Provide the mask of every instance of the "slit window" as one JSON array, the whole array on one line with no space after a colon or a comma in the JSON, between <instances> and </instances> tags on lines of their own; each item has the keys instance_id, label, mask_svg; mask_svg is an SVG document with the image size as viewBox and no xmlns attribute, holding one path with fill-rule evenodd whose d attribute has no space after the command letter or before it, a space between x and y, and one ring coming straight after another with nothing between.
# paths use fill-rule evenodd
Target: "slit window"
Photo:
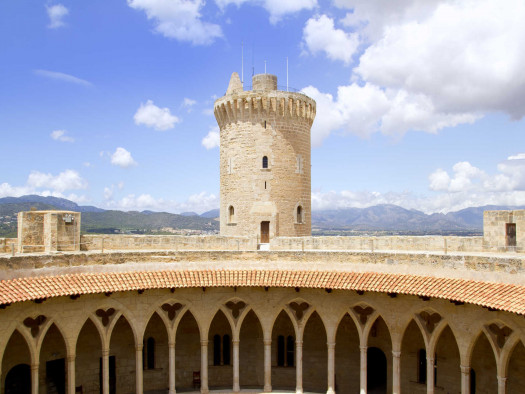
<instances>
[{"instance_id":1,"label":"slit window","mask_svg":"<svg viewBox=\"0 0 525 394\"><path fill-rule=\"evenodd\" d=\"M268 158L267 156L263 156L262 161L262 167L263 169L267 169L268 167Z\"/></svg>"},{"instance_id":2,"label":"slit window","mask_svg":"<svg viewBox=\"0 0 525 394\"><path fill-rule=\"evenodd\" d=\"M234 223L235 221L235 213L234 208L233 206L229 206L228 213L228 219L229 223Z\"/></svg>"},{"instance_id":3,"label":"slit window","mask_svg":"<svg viewBox=\"0 0 525 394\"><path fill-rule=\"evenodd\" d=\"M296 219L297 223L303 223L303 210L302 206L299 205L297 208L296 213Z\"/></svg>"},{"instance_id":4,"label":"slit window","mask_svg":"<svg viewBox=\"0 0 525 394\"><path fill-rule=\"evenodd\" d=\"M213 366L217 366L221 364L221 339L220 335L214 335L213 344Z\"/></svg>"}]
</instances>

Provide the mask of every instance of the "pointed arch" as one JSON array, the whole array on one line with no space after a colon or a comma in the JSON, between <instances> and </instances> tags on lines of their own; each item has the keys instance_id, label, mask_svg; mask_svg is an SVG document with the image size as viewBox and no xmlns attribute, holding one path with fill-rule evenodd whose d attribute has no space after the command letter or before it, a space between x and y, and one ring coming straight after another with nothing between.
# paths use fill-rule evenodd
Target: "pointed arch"
<instances>
[{"instance_id":1,"label":"pointed arch","mask_svg":"<svg viewBox=\"0 0 525 394\"><path fill-rule=\"evenodd\" d=\"M378 382L382 385L384 380L387 388L392 386L392 343L390 329L386 322L380 314L377 317L369 322L365 328L364 335L367 340L368 353L370 356L371 349L376 349L380 351L385 355L386 361L386 378L382 375L375 376L372 380ZM369 357L367 369L369 373L376 371L381 374L385 373L380 370L379 366L375 366L372 364L376 358L372 359ZM380 362L378 351L373 350L373 355L378 355L377 361ZM383 389L382 386L377 388ZM373 387L369 387L371 390Z\"/></svg>"},{"instance_id":2,"label":"pointed arch","mask_svg":"<svg viewBox=\"0 0 525 394\"><path fill-rule=\"evenodd\" d=\"M328 378L326 365L328 361L327 354L327 337L325 325L318 313L315 310L308 318L304 328L303 345L303 370L310 372L303 375L303 386L305 391L310 392L323 392L326 388Z\"/></svg>"},{"instance_id":3,"label":"pointed arch","mask_svg":"<svg viewBox=\"0 0 525 394\"><path fill-rule=\"evenodd\" d=\"M42 333L43 336L40 344L39 361L39 371L40 385L45 385L48 390L54 386L60 392L65 392L66 384L66 362L68 353L67 350L66 340L56 324L53 323L47 327L46 331Z\"/></svg>"},{"instance_id":4,"label":"pointed arch","mask_svg":"<svg viewBox=\"0 0 525 394\"><path fill-rule=\"evenodd\" d=\"M520 392L525 386L525 374L522 372L525 371L525 347L522 341L518 339L513 346L509 356L508 365L506 369L507 383L507 392L509 393Z\"/></svg>"},{"instance_id":5,"label":"pointed arch","mask_svg":"<svg viewBox=\"0 0 525 394\"><path fill-rule=\"evenodd\" d=\"M4 351L1 366L1 384L2 392L4 392L7 382L14 388L20 389L20 387L24 387L24 380L28 377L26 371L20 370L23 368L28 369L26 368L17 366L25 365L28 367L30 366L32 357L30 347L26 339L18 329L14 329L7 341ZM5 381L10 371L13 371L8 382ZM20 374L15 370L18 367ZM30 370L29 372L29 380L30 378ZM29 383L29 389L31 387Z\"/></svg>"},{"instance_id":6,"label":"pointed arch","mask_svg":"<svg viewBox=\"0 0 525 394\"><path fill-rule=\"evenodd\" d=\"M416 323L415 319L411 319L404 331L401 346L401 392L415 392L419 389L426 387L427 374L426 345L420 326Z\"/></svg>"},{"instance_id":7,"label":"pointed arch","mask_svg":"<svg viewBox=\"0 0 525 394\"><path fill-rule=\"evenodd\" d=\"M271 375L272 387L275 390L291 390L295 391L296 374L295 363L295 344L298 329L294 317L287 308L282 308L273 320L271 337L272 341L272 377Z\"/></svg>"},{"instance_id":8,"label":"pointed arch","mask_svg":"<svg viewBox=\"0 0 525 394\"><path fill-rule=\"evenodd\" d=\"M124 392L131 392L135 390L135 379L128 378L134 375L136 370L135 355L136 338L132 326L124 314L122 314L111 323L109 338L109 352L110 358L114 357L116 367L115 372L116 381L114 385Z\"/></svg>"},{"instance_id":9,"label":"pointed arch","mask_svg":"<svg viewBox=\"0 0 525 394\"><path fill-rule=\"evenodd\" d=\"M487 392L494 393L498 391L497 372L497 362L494 350L484 330L482 330L476 337L470 358L471 362L470 364L471 368L474 372L476 387L484 387Z\"/></svg>"},{"instance_id":10,"label":"pointed arch","mask_svg":"<svg viewBox=\"0 0 525 394\"><path fill-rule=\"evenodd\" d=\"M344 393L352 393L359 392L360 348L360 336L356 322L348 311L339 320L336 333L335 346L335 375L337 386L337 392Z\"/></svg>"},{"instance_id":11,"label":"pointed arch","mask_svg":"<svg viewBox=\"0 0 525 394\"><path fill-rule=\"evenodd\" d=\"M177 325L175 333L175 343L176 349L175 353L176 375L177 390L186 391L191 391L197 387L193 387L193 372L200 371L201 365L201 330L197 320L189 307L181 317Z\"/></svg>"},{"instance_id":12,"label":"pointed arch","mask_svg":"<svg viewBox=\"0 0 525 394\"><path fill-rule=\"evenodd\" d=\"M163 321L157 312L154 312L148 322L144 331L143 342L143 387L144 391L153 390L162 390L169 387L169 348L168 344L169 340L167 331Z\"/></svg>"},{"instance_id":13,"label":"pointed arch","mask_svg":"<svg viewBox=\"0 0 525 394\"><path fill-rule=\"evenodd\" d=\"M443 387L445 392L461 392L461 368L460 353L456 337L453 332L450 326L447 324L439 334L435 348L435 376L436 386Z\"/></svg>"},{"instance_id":14,"label":"pointed arch","mask_svg":"<svg viewBox=\"0 0 525 394\"><path fill-rule=\"evenodd\" d=\"M254 311L251 309L245 315L240 323L239 341L239 368L240 386L252 388L257 387L262 389L264 386L264 339L262 326L260 320Z\"/></svg>"},{"instance_id":15,"label":"pointed arch","mask_svg":"<svg viewBox=\"0 0 525 394\"><path fill-rule=\"evenodd\" d=\"M83 392L100 392L100 359L103 346L103 338L99 328L91 318L87 318L84 323L76 339L75 386L82 386Z\"/></svg>"},{"instance_id":16,"label":"pointed arch","mask_svg":"<svg viewBox=\"0 0 525 394\"><path fill-rule=\"evenodd\" d=\"M208 361L210 359L208 371L208 383L210 388L215 387L233 387L233 350L232 346L233 332L233 322L231 316L229 316L222 305L214 316L210 324L208 335L208 340L210 345L208 348Z\"/></svg>"}]
</instances>

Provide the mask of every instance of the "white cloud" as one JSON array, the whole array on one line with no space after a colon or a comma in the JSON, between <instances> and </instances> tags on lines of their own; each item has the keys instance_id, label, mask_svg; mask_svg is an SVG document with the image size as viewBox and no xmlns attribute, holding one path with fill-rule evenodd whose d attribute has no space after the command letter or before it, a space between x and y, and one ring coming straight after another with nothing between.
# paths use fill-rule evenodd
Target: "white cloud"
<instances>
[{"instance_id":1,"label":"white cloud","mask_svg":"<svg viewBox=\"0 0 525 394\"><path fill-rule=\"evenodd\" d=\"M182 41L188 41L195 45L205 45L210 44L217 38L222 37L222 31L219 25L203 21L200 12L202 8L205 4L205 0L127 0L129 6L135 9L144 11L149 19L155 21L155 31L169 38L173 38Z\"/></svg>"},{"instance_id":2,"label":"white cloud","mask_svg":"<svg viewBox=\"0 0 525 394\"><path fill-rule=\"evenodd\" d=\"M61 4L57 4L52 6L46 6L47 13L50 21L48 28L54 29L65 26L63 19L69 12L65 6Z\"/></svg>"},{"instance_id":3,"label":"white cloud","mask_svg":"<svg viewBox=\"0 0 525 394\"><path fill-rule=\"evenodd\" d=\"M107 200L112 200L113 198L114 191L114 187L112 186L110 187L104 187L104 193L103 191L104 199Z\"/></svg>"},{"instance_id":4,"label":"white cloud","mask_svg":"<svg viewBox=\"0 0 525 394\"><path fill-rule=\"evenodd\" d=\"M135 125L144 125L162 131L174 128L175 124L180 122L180 119L176 116L171 114L169 108L162 108L155 106L152 100L148 100L145 104L141 104L134 116Z\"/></svg>"},{"instance_id":5,"label":"white cloud","mask_svg":"<svg viewBox=\"0 0 525 394\"><path fill-rule=\"evenodd\" d=\"M214 126L216 127L211 128L209 132L202 140L202 145L208 150L215 148L220 146L220 131L218 126Z\"/></svg>"},{"instance_id":6,"label":"white cloud","mask_svg":"<svg viewBox=\"0 0 525 394\"><path fill-rule=\"evenodd\" d=\"M183 109L184 107L188 113L191 113L193 109L193 108L197 103L197 101L189 98L184 98L182 105Z\"/></svg>"},{"instance_id":7,"label":"white cloud","mask_svg":"<svg viewBox=\"0 0 525 394\"><path fill-rule=\"evenodd\" d=\"M68 169L62 172L57 175L53 175L49 173L44 173L37 171L32 171L29 176L27 182L27 186L34 189L41 188L48 188L59 192L63 192L67 190L87 189L87 181L83 179L77 171Z\"/></svg>"},{"instance_id":8,"label":"white cloud","mask_svg":"<svg viewBox=\"0 0 525 394\"><path fill-rule=\"evenodd\" d=\"M319 52L325 52L328 57L333 60L340 60L347 64L349 64L353 55L357 50L359 43L359 39L357 33L347 33L340 29L334 28L334 20L325 15L322 15L308 20L303 30L303 38L304 44L310 53L315 54Z\"/></svg>"},{"instance_id":9,"label":"white cloud","mask_svg":"<svg viewBox=\"0 0 525 394\"><path fill-rule=\"evenodd\" d=\"M161 211L177 213L191 211L201 213L219 207L219 197L213 194L202 192L201 193L190 195L186 201L182 202L178 202L174 200L168 200L161 198L156 198L149 194L142 194L140 195L130 194L117 201L113 200L106 201L106 208L125 210L127 211L132 210L141 211L146 210Z\"/></svg>"},{"instance_id":10,"label":"white cloud","mask_svg":"<svg viewBox=\"0 0 525 394\"><path fill-rule=\"evenodd\" d=\"M317 0L214 0L221 10L231 4L238 6L247 3L262 6L270 15L270 22L274 24L280 21L283 17L304 10L311 10L317 7Z\"/></svg>"},{"instance_id":11,"label":"white cloud","mask_svg":"<svg viewBox=\"0 0 525 394\"><path fill-rule=\"evenodd\" d=\"M67 131L65 130L54 130L50 135L52 139L63 142L74 142L75 140L71 136L67 135Z\"/></svg>"},{"instance_id":12,"label":"white cloud","mask_svg":"<svg viewBox=\"0 0 525 394\"><path fill-rule=\"evenodd\" d=\"M36 74L48 78L61 81L77 84L85 86L92 86L92 83L86 80L65 73L46 70L37 69L33 71Z\"/></svg>"},{"instance_id":13,"label":"white cloud","mask_svg":"<svg viewBox=\"0 0 525 394\"><path fill-rule=\"evenodd\" d=\"M525 153L518 153L520 154L513 155L508 157L508 160L521 160L525 159Z\"/></svg>"},{"instance_id":14,"label":"white cloud","mask_svg":"<svg viewBox=\"0 0 525 394\"><path fill-rule=\"evenodd\" d=\"M129 167L137 165L137 163L133 158L130 152L126 150L127 149L121 147L117 147L115 152L111 155L111 164L118 166L122 168L129 168Z\"/></svg>"}]
</instances>

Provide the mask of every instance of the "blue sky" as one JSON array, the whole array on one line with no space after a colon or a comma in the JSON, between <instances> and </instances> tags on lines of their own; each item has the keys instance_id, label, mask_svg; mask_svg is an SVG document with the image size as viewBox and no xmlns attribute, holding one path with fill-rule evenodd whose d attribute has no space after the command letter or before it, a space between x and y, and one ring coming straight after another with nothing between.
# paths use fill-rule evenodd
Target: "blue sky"
<instances>
[{"instance_id":1,"label":"blue sky","mask_svg":"<svg viewBox=\"0 0 525 394\"><path fill-rule=\"evenodd\" d=\"M0 3L0 197L34 193L67 197L79 203L111 209L201 212L218 207L219 185L217 125L212 112L214 100L225 92L232 71L241 72L241 46L244 50L244 80L248 86L253 71L277 74L280 85L286 85L286 57L289 61L289 84L317 100L317 117L312 130L312 202L315 209L392 203L429 212L442 212L487 204L525 205L525 24L525 4L521 1L374 0L163 0L63 1L5 0Z\"/></svg>"}]
</instances>

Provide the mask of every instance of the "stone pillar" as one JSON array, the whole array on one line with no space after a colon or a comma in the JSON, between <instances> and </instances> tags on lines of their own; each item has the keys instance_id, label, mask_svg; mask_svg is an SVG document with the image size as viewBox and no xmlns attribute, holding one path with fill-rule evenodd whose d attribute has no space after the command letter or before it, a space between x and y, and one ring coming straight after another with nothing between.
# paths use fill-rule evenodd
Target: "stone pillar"
<instances>
[{"instance_id":1,"label":"stone pillar","mask_svg":"<svg viewBox=\"0 0 525 394\"><path fill-rule=\"evenodd\" d=\"M271 347L272 341L270 340L264 340L264 392L270 392L272 391L271 380Z\"/></svg>"},{"instance_id":2,"label":"stone pillar","mask_svg":"<svg viewBox=\"0 0 525 394\"><path fill-rule=\"evenodd\" d=\"M136 359L136 394L143 394L143 364L142 366L143 356L142 352L143 350L143 346L144 345L140 344L136 346L136 353L135 351Z\"/></svg>"},{"instance_id":3,"label":"stone pillar","mask_svg":"<svg viewBox=\"0 0 525 394\"><path fill-rule=\"evenodd\" d=\"M175 381L176 383L175 366L175 342L170 341L168 345L169 347L169 394L175 394L176 392L175 386L176 387Z\"/></svg>"},{"instance_id":4,"label":"stone pillar","mask_svg":"<svg viewBox=\"0 0 525 394\"><path fill-rule=\"evenodd\" d=\"M103 388L103 394L109 394L109 349L104 349L102 352L102 360Z\"/></svg>"},{"instance_id":5,"label":"stone pillar","mask_svg":"<svg viewBox=\"0 0 525 394\"><path fill-rule=\"evenodd\" d=\"M303 392L302 371L302 364L303 358L302 354L303 346L303 342L298 340L296 342L296 393L298 394L302 394Z\"/></svg>"},{"instance_id":6,"label":"stone pillar","mask_svg":"<svg viewBox=\"0 0 525 394\"><path fill-rule=\"evenodd\" d=\"M434 389L435 369L435 358L433 357L428 356L428 351L427 354L427 394L434 394Z\"/></svg>"},{"instance_id":7,"label":"stone pillar","mask_svg":"<svg viewBox=\"0 0 525 394\"><path fill-rule=\"evenodd\" d=\"M360 346L360 394L366 394L367 392L367 346Z\"/></svg>"},{"instance_id":8,"label":"stone pillar","mask_svg":"<svg viewBox=\"0 0 525 394\"><path fill-rule=\"evenodd\" d=\"M201 340L201 394L205 394L209 393L208 384L208 340Z\"/></svg>"},{"instance_id":9,"label":"stone pillar","mask_svg":"<svg viewBox=\"0 0 525 394\"><path fill-rule=\"evenodd\" d=\"M327 374L328 385L327 394L335 394L335 342L327 342L328 357Z\"/></svg>"},{"instance_id":10,"label":"stone pillar","mask_svg":"<svg viewBox=\"0 0 525 394\"><path fill-rule=\"evenodd\" d=\"M233 348L233 392L237 394L240 390L239 377L239 339L234 339L232 340Z\"/></svg>"},{"instance_id":11,"label":"stone pillar","mask_svg":"<svg viewBox=\"0 0 525 394\"><path fill-rule=\"evenodd\" d=\"M464 394L470 394L470 375L471 367L462 365L460 366L461 370L461 393Z\"/></svg>"},{"instance_id":12,"label":"stone pillar","mask_svg":"<svg viewBox=\"0 0 525 394\"><path fill-rule=\"evenodd\" d=\"M32 363L31 366L31 394L38 394L39 390L39 363Z\"/></svg>"},{"instance_id":13,"label":"stone pillar","mask_svg":"<svg viewBox=\"0 0 525 394\"><path fill-rule=\"evenodd\" d=\"M67 393L70 394L75 394L75 361L76 357L73 353L73 355L68 355L67 358Z\"/></svg>"},{"instance_id":14,"label":"stone pillar","mask_svg":"<svg viewBox=\"0 0 525 394\"><path fill-rule=\"evenodd\" d=\"M507 379L508 378L499 376L497 377L498 381L498 394L506 394L506 385Z\"/></svg>"},{"instance_id":15,"label":"stone pillar","mask_svg":"<svg viewBox=\"0 0 525 394\"><path fill-rule=\"evenodd\" d=\"M399 351L392 351L393 359L392 369L393 371L393 378L392 383L393 387L392 392L394 394L400 394L401 392L401 379L400 375L401 371L401 362L400 358L401 356L401 352Z\"/></svg>"}]
</instances>

